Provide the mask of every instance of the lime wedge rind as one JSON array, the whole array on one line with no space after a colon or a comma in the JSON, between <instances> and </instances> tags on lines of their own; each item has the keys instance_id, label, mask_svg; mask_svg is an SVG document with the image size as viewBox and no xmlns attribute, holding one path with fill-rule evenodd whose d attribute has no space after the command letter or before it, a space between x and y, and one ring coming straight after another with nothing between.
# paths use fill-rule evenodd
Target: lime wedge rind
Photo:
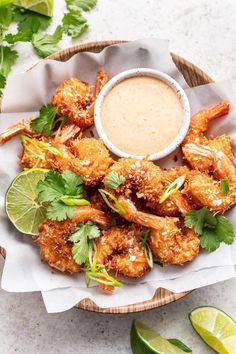
<instances>
[{"instance_id":1,"label":"lime wedge rind","mask_svg":"<svg viewBox=\"0 0 236 354\"><path fill-rule=\"evenodd\" d=\"M168 340L164 338L154 331L146 327L141 323L137 321L133 321L131 329L131 347L134 354L187 354L185 352L169 342Z\"/></svg>"},{"instance_id":2,"label":"lime wedge rind","mask_svg":"<svg viewBox=\"0 0 236 354\"><path fill-rule=\"evenodd\" d=\"M6 212L8 217L15 227L19 231L25 234L36 235L38 234L38 227L41 222L45 219L46 215L46 206L36 200L37 195L36 188L38 181L43 179L48 171L49 170L38 168L28 170L24 171L18 175L16 177L12 182L6 194Z\"/></svg>"},{"instance_id":3,"label":"lime wedge rind","mask_svg":"<svg viewBox=\"0 0 236 354\"><path fill-rule=\"evenodd\" d=\"M16 5L35 12L39 13L46 16L52 17L53 13L53 0L15 0L14 3Z\"/></svg>"},{"instance_id":4,"label":"lime wedge rind","mask_svg":"<svg viewBox=\"0 0 236 354\"><path fill-rule=\"evenodd\" d=\"M220 354L236 354L236 324L234 320L224 312L212 306L205 306L196 308L189 314L189 318L192 325L195 330L205 343L210 347ZM210 323L210 318L212 315L212 323Z\"/></svg>"}]
</instances>

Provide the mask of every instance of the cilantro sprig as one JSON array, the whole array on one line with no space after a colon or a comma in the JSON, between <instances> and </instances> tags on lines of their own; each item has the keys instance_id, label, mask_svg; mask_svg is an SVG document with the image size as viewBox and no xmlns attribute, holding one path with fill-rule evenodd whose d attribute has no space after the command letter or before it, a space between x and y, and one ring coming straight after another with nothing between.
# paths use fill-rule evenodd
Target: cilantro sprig
<instances>
[{"instance_id":1,"label":"cilantro sprig","mask_svg":"<svg viewBox=\"0 0 236 354\"><path fill-rule=\"evenodd\" d=\"M32 39L32 44L35 50L40 57L44 58L54 53L59 50L60 50L60 48L58 44L59 42L62 38L63 31L62 26L59 25L53 34L46 34L42 32L40 32L33 34Z\"/></svg>"},{"instance_id":2,"label":"cilantro sprig","mask_svg":"<svg viewBox=\"0 0 236 354\"><path fill-rule=\"evenodd\" d=\"M79 265L84 265L83 270L84 272L86 285L89 286L91 281L92 280L103 284L107 286L117 286L119 287L124 285L108 274L105 269L105 265L101 264L98 264L98 256L99 256L94 240L100 237L101 232L99 228L93 222L89 221L84 224L78 224L73 233L69 236L68 240L72 243L72 253L74 261Z\"/></svg>"},{"instance_id":3,"label":"cilantro sprig","mask_svg":"<svg viewBox=\"0 0 236 354\"><path fill-rule=\"evenodd\" d=\"M63 23L63 29L66 34L74 39L80 37L83 33L87 31L88 27L87 21L82 15L80 11L76 11L72 10L71 11L65 14L62 21Z\"/></svg>"},{"instance_id":4,"label":"cilantro sprig","mask_svg":"<svg viewBox=\"0 0 236 354\"><path fill-rule=\"evenodd\" d=\"M46 136L51 136L56 126L60 125L60 127L63 127L66 122L67 118L65 117L57 117L57 114L58 108L48 104L49 105L45 105L40 109L39 116L35 118L32 120L30 125L33 130L38 134L42 133Z\"/></svg>"},{"instance_id":5,"label":"cilantro sprig","mask_svg":"<svg viewBox=\"0 0 236 354\"><path fill-rule=\"evenodd\" d=\"M233 243L235 237L234 232L233 226L229 219L222 215L213 215L209 210L205 207L199 210L193 210L188 213L185 218L185 226L192 228L200 235L200 243L201 247L205 249L209 252L212 252L219 248L221 241L228 245Z\"/></svg>"},{"instance_id":6,"label":"cilantro sprig","mask_svg":"<svg viewBox=\"0 0 236 354\"><path fill-rule=\"evenodd\" d=\"M76 263L80 265L89 261L89 240L93 240L99 237L100 235L100 230L93 222L89 221L85 224L79 224L71 235L68 239L73 243L72 250L73 259L74 259Z\"/></svg>"},{"instance_id":7,"label":"cilantro sprig","mask_svg":"<svg viewBox=\"0 0 236 354\"><path fill-rule=\"evenodd\" d=\"M125 182L125 177L121 175L120 175L116 172L111 172L107 174L104 180L104 183L107 188L114 189L114 190L118 188L119 186Z\"/></svg>"},{"instance_id":8,"label":"cilantro sprig","mask_svg":"<svg viewBox=\"0 0 236 354\"><path fill-rule=\"evenodd\" d=\"M14 44L18 42L31 42L36 52L39 56L44 58L49 55L59 50L59 43L64 33L74 38L77 38L83 34L88 28L88 23L81 13L84 11L90 11L96 4L97 0L65 0L68 12L64 14L61 24L56 28L55 32L51 34L45 33L45 31L51 23L51 18L47 16L25 9L14 6L12 0L1 0L0 9L0 97L2 94L2 90L6 84L6 80L11 68L18 56L18 54L14 49ZM17 24L17 28L18 32L14 34L8 32L11 22Z\"/></svg>"},{"instance_id":9,"label":"cilantro sprig","mask_svg":"<svg viewBox=\"0 0 236 354\"><path fill-rule=\"evenodd\" d=\"M76 206L88 205L90 204L88 200L84 199L83 194L83 182L81 176L77 175L70 171L66 171L62 174L58 173L54 171L50 170L46 175L45 179L38 182L37 186L38 200L45 203L47 205L47 209L46 214L49 219L54 220L60 221L64 220L68 218L73 218L75 212Z\"/></svg>"}]
</instances>

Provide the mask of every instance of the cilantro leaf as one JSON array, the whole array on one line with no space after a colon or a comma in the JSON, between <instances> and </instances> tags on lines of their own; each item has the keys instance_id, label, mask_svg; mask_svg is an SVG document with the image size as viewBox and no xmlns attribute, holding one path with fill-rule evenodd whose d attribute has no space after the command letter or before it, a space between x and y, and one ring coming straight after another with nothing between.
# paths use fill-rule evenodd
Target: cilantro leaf
<instances>
[{"instance_id":1,"label":"cilantro leaf","mask_svg":"<svg viewBox=\"0 0 236 354\"><path fill-rule=\"evenodd\" d=\"M221 180L220 184L220 188L224 196L227 196L229 192L229 181L224 179L225 180Z\"/></svg>"},{"instance_id":2,"label":"cilantro leaf","mask_svg":"<svg viewBox=\"0 0 236 354\"><path fill-rule=\"evenodd\" d=\"M191 228L193 228L198 234L202 234L205 223L212 225L216 225L217 222L215 218L209 211L205 206L204 208L203 208L199 210L193 210L187 213L186 217L185 218L185 226Z\"/></svg>"},{"instance_id":3,"label":"cilantro leaf","mask_svg":"<svg viewBox=\"0 0 236 354\"><path fill-rule=\"evenodd\" d=\"M87 262L88 258L89 250L89 246L86 238L82 237L80 241L79 239L79 242L74 243L72 247L72 255L75 262L80 265Z\"/></svg>"},{"instance_id":4,"label":"cilantro leaf","mask_svg":"<svg viewBox=\"0 0 236 354\"><path fill-rule=\"evenodd\" d=\"M209 252L212 252L216 250L220 245L220 241L217 236L214 230L210 228L206 227L205 227L202 232L200 239L200 243L201 247L205 249Z\"/></svg>"},{"instance_id":5,"label":"cilantro leaf","mask_svg":"<svg viewBox=\"0 0 236 354\"><path fill-rule=\"evenodd\" d=\"M23 32L27 30L29 30L33 33L37 33L39 29L46 29L49 25L51 21L51 18L29 10L25 10L17 8L16 7L13 13L13 18L16 23L17 21L18 27L18 32Z\"/></svg>"},{"instance_id":6,"label":"cilantro leaf","mask_svg":"<svg viewBox=\"0 0 236 354\"><path fill-rule=\"evenodd\" d=\"M24 30L26 31L19 32L15 34L8 34L4 37L4 41L8 42L9 44L13 44L17 42L26 42L31 41L32 36L32 32L29 30Z\"/></svg>"},{"instance_id":7,"label":"cilantro leaf","mask_svg":"<svg viewBox=\"0 0 236 354\"><path fill-rule=\"evenodd\" d=\"M234 236L234 231L232 223L229 220L229 219L224 216L220 215L218 216L217 217L217 222L215 230L218 240L223 242L227 244L232 244L234 240L235 234Z\"/></svg>"},{"instance_id":8,"label":"cilantro leaf","mask_svg":"<svg viewBox=\"0 0 236 354\"><path fill-rule=\"evenodd\" d=\"M66 0L66 4L68 9L71 10L80 10L80 9L84 11L89 11L94 7L96 6L97 0Z\"/></svg>"},{"instance_id":9,"label":"cilantro leaf","mask_svg":"<svg viewBox=\"0 0 236 354\"><path fill-rule=\"evenodd\" d=\"M50 104L47 105L42 107L40 110L39 116L37 118L33 119L30 125L33 130L38 134L40 133L44 133L44 135L49 136L51 135L54 125L55 118L58 110L58 108L50 105Z\"/></svg>"},{"instance_id":10,"label":"cilantro leaf","mask_svg":"<svg viewBox=\"0 0 236 354\"><path fill-rule=\"evenodd\" d=\"M44 58L54 53L60 49L58 45L59 41L62 39L62 35L63 31L61 26L58 26L53 34L49 35L42 32L34 33L32 37L32 44L35 50L40 57Z\"/></svg>"},{"instance_id":11,"label":"cilantro leaf","mask_svg":"<svg viewBox=\"0 0 236 354\"><path fill-rule=\"evenodd\" d=\"M7 77L10 71L13 64L17 58L18 56L17 52L6 46L2 46L1 44L0 49L0 74L5 77Z\"/></svg>"},{"instance_id":12,"label":"cilantro leaf","mask_svg":"<svg viewBox=\"0 0 236 354\"><path fill-rule=\"evenodd\" d=\"M109 173L108 173L104 180L104 182L105 186L111 189L116 189L125 181L125 177L120 175L116 172L111 172Z\"/></svg>"},{"instance_id":13,"label":"cilantro leaf","mask_svg":"<svg viewBox=\"0 0 236 354\"><path fill-rule=\"evenodd\" d=\"M6 78L2 75L0 73L0 98L2 96L2 92L1 89L3 89L5 87L6 83Z\"/></svg>"},{"instance_id":14,"label":"cilantro leaf","mask_svg":"<svg viewBox=\"0 0 236 354\"><path fill-rule=\"evenodd\" d=\"M70 171L65 171L62 175L65 182L65 193L68 195L74 196L78 195L83 194L83 185L82 187L83 182L82 177Z\"/></svg>"},{"instance_id":15,"label":"cilantro leaf","mask_svg":"<svg viewBox=\"0 0 236 354\"><path fill-rule=\"evenodd\" d=\"M87 20L81 15L80 11L69 11L71 12L65 14L62 21L63 23L63 29L66 34L74 39L77 38L83 34L88 28Z\"/></svg>"},{"instance_id":16,"label":"cilantro leaf","mask_svg":"<svg viewBox=\"0 0 236 354\"><path fill-rule=\"evenodd\" d=\"M11 7L9 6L1 6L0 9L0 38L3 31L7 30L7 29L11 22L12 18L12 14Z\"/></svg>"},{"instance_id":17,"label":"cilantro leaf","mask_svg":"<svg viewBox=\"0 0 236 354\"><path fill-rule=\"evenodd\" d=\"M59 221L64 220L68 218L73 218L75 211L76 205L90 205L89 201L83 198L82 178L70 171L66 171L62 174L58 173L54 171L50 170L47 174L44 180L38 182L36 189L38 196L37 198L39 201L47 203L47 209L46 213L48 218ZM73 195L74 192L77 195Z\"/></svg>"},{"instance_id":18,"label":"cilantro leaf","mask_svg":"<svg viewBox=\"0 0 236 354\"><path fill-rule=\"evenodd\" d=\"M73 218L75 211L75 206L69 206L59 201L54 201L50 203L50 204L47 208L46 214L49 219L54 220L60 221L64 220L68 218Z\"/></svg>"},{"instance_id":19,"label":"cilantro leaf","mask_svg":"<svg viewBox=\"0 0 236 354\"><path fill-rule=\"evenodd\" d=\"M72 251L73 258L77 264L82 265L80 264L86 263L89 259L89 239L94 239L100 236L100 231L98 227L90 221L89 221L85 224L79 224L69 238L69 241L73 242Z\"/></svg>"},{"instance_id":20,"label":"cilantro leaf","mask_svg":"<svg viewBox=\"0 0 236 354\"><path fill-rule=\"evenodd\" d=\"M62 175L54 171L50 170L47 174L44 180L38 182L37 186L38 198L39 201L48 202L54 201L54 200L59 198L65 194L65 185L64 180Z\"/></svg>"},{"instance_id":21,"label":"cilantro leaf","mask_svg":"<svg viewBox=\"0 0 236 354\"><path fill-rule=\"evenodd\" d=\"M98 227L90 221L87 222L88 234L88 238L91 240L99 237L100 235L100 231Z\"/></svg>"},{"instance_id":22,"label":"cilantro leaf","mask_svg":"<svg viewBox=\"0 0 236 354\"><path fill-rule=\"evenodd\" d=\"M215 216L205 207L199 210L193 210L188 213L185 218L185 226L193 228L200 236L200 243L201 247L206 249L209 252L215 251L220 245L220 242L223 242L227 244L232 244L234 240L234 231L233 226L229 219L222 215Z\"/></svg>"}]
</instances>

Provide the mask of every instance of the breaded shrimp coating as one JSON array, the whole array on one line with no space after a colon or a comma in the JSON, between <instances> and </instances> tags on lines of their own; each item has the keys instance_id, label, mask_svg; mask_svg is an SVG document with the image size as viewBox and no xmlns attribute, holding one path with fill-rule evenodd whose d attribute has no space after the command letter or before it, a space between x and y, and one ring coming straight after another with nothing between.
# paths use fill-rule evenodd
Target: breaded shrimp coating
<instances>
[{"instance_id":1,"label":"breaded shrimp coating","mask_svg":"<svg viewBox=\"0 0 236 354\"><path fill-rule=\"evenodd\" d=\"M211 173L213 168L212 151L213 149L222 151L232 162L233 159L232 146L232 140L229 136L225 135L215 137L207 138L203 135L207 131L209 122L217 118L221 117L229 112L229 103L225 101L221 102L206 109L201 111L192 117L190 124L189 130L182 144L182 149L185 160L186 159L193 169L199 170L206 173Z\"/></svg>"},{"instance_id":2,"label":"breaded shrimp coating","mask_svg":"<svg viewBox=\"0 0 236 354\"><path fill-rule=\"evenodd\" d=\"M191 260L198 255L199 251L199 245L200 243L198 235L193 229L186 228L182 230L179 225L179 218L161 217L158 229L152 229L149 238L149 243L152 253L156 257L162 262L166 264L170 264L181 265Z\"/></svg>"},{"instance_id":3,"label":"breaded shrimp coating","mask_svg":"<svg viewBox=\"0 0 236 354\"><path fill-rule=\"evenodd\" d=\"M68 238L74 230L78 223L85 223L90 220L101 225L105 226L109 225L110 221L106 214L101 211L86 206L77 208L75 215L73 219L68 219L64 221L54 221L47 219L39 226L39 234L35 239L40 248L40 252L43 260L48 263L49 266L63 272L75 273L81 271L81 266L75 263L72 256L72 245Z\"/></svg>"},{"instance_id":4,"label":"breaded shrimp coating","mask_svg":"<svg viewBox=\"0 0 236 354\"><path fill-rule=\"evenodd\" d=\"M47 219L39 227L39 236L35 239L40 248L40 252L43 260L48 263L49 266L63 272L75 273L81 271L81 266L76 264L72 256L72 244L68 240L69 235L73 232L77 224L76 222L68 219L64 221L54 221Z\"/></svg>"},{"instance_id":5,"label":"breaded shrimp coating","mask_svg":"<svg viewBox=\"0 0 236 354\"><path fill-rule=\"evenodd\" d=\"M102 140L97 139L93 138L87 138L83 139L77 139L72 141L70 147L64 145L59 147L62 152L62 156L57 156L50 153L47 154L47 160L49 161L51 168L62 173L66 170L70 170L75 173L82 176L84 184L87 186L92 187L102 181L108 170L113 161L110 156L108 151L104 145ZM58 147L58 144L53 146Z\"/></svg>"},{"instance_id":6,"label":"breaded shrimp coating","mask_svg":"<svg viewBox=\"0 0 236 354\"><path fill-rule=\"evenodd\" d=\"M236 204L236 187L235 183L229 183L229 193L225 196L222 192L220 188L220 181L214 180L213 177L207 175L198 171L193 171L190 172L183 191L187 198L194 202L197 207L201 207L205 206L209 208L212 212L219 213L223 213L234 205Z\"/></svg>"},{"instance_id":7,"label":"breaded shrimp coating","mask_svg":"<svg viewBox=\"0 0 236 354\"><path fill-rule=\"evenodd\" d=\"M124 194L128 197L133 191L138 198L142 198L149 201L156 201L159 197L161 191L163 187L162 180L162 171L160 167L156 165L152 162L144 159L140 160L133 158L121 158L111 166L109 172L115 172L119 175L124 177L125 181L116 189L116 193L120 194Z\"/></svg>"},{"instance_id":8,"label":"breaded shrimp coating","mask_svg":"<svg viewBox=\"0 0 236 354\"><path fill-rule=\"evenodd\" d=\"M144 249L141 243L140 239L142 232L142 228L136 225L131 225L127 227L113 227L103 232L101 237L97 240L98 262L100 264L104 264L108 265L108 269L113 271L117 274L121 274L127 277L134 278L138 278L144 275L149 267L144 253Z\"/></svg>"},{"instance_id":9,"label":"breaded shrimp coating","mask_svg":"<svg viewBox=\"0 0 236 354\"><path fill-rule=\"evenodd\" d=\"M203 134L207 131L209 122L215 119L223 116L229 113L229 104L227 101L223 101L199 112L192 117L190 122L190 126L187 134L183 142L183 146L184 145L188 143L199 143L201 144L205 142L206 138Z\"/></svg>"},{"instance_id":10,"label":"breaded shrimp coating","mask_svg":"<svg viewBox=\"0 0 236 354\"><path fill-rule=\"evenodd\" d=\"M113 159L110 157L109 152L101 139L89 138L85 138L80 140L79 139L72 141L72 150L75 157L71 162L71 167L74 172L81 175L85 184L89 186L93 186L102 181L102 180L107 173L109 168L113 164Z\"/></svg>"},{"instance_id":11,"label":"breaded shrimp coating","mask_svg":"<svg viewBox=\"0 0 236 354\"><path fill-rule=\"evenodd\" d=\"M51 105L58 107L58 115L68 117L69 121L79 126L83 130L93 125L94 120L93 117L94 97L93 93L89 84L81 81L76 78L70 78L72 79L65 80L57 89L54 95L51 100Z\"/></svg>"},{"instance_id":12,"label":"breaded shrimp coating","mask_svg":"<svg viewBox=\"0 0 236 354\"><path fill-rule=\"evenodd\" d=\"M181 192L177 192L170 196L167 200L160 204L158 201L152 202L147 202L147 206L154 214L162 216L177 216L181 215L185 216L190 209L191 209L187 200L185 196ZM189 169L185 166L177 166L167 170L163 170L162 183L163 181L163 191L173 182L179 177L183 175L188 175Z\"/></svg>"}]
</instances>

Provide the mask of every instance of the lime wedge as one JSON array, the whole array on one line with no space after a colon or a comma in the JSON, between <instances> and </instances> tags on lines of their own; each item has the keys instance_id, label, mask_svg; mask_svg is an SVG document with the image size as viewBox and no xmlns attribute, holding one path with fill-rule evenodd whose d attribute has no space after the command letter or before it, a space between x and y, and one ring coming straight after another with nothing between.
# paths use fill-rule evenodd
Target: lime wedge
<instances>
[{"instance_id":1,"label":"lime wedge","mask_svg":"<svg viewBox=\"0 0 236 354\"><path fill-rule=\"evenodd\" d=\"M47 16L52 17L53 13L53 0L18 0L14 1L15 6L16 5L27 9L33 11Z\"/></svg>"},{"instance_id":2,"label":"lime wedge","mask_svg":"<svg viewBox=\"0 0 236 354\"><path fill-rule=\"evenodd\" d=\"M154 331L146 327L141 323L137 321L134 321L131 328L131 346L133 354L186 354L186 351L181 350L176 346L172 344L167 340Z\"/></svg>"},{"instance_id":3,"label":"lime wedge","mask_svg":"<svg viewBox=\"0 0 236 354\"><path fill-rule=\"evenodd\" d=\"M38 227L41 222L45 219L46 209L40 202L36 201L37 194L36 192L36 188L38 181L44 179L45 175L49 170L44 169L37 168L33 169L27 170L17 175L11 184L6 194L6 211L7 215L10 220L19 231L26 234L37 235L38 233Z\"/></svg>"},{"instance_id":4,"label":"lime wedge","mask_svg":"<svg viewBox=\"0 0 236 354\"><path fill-rule=\"evenodd\" d=\"M189 315L190 320L193 327L203 340L213 349L218 353L223 354L236 354L236 323L227 314L216 308L212 307L200 307L193 310Z\"/></svg>"}]
</instances>

